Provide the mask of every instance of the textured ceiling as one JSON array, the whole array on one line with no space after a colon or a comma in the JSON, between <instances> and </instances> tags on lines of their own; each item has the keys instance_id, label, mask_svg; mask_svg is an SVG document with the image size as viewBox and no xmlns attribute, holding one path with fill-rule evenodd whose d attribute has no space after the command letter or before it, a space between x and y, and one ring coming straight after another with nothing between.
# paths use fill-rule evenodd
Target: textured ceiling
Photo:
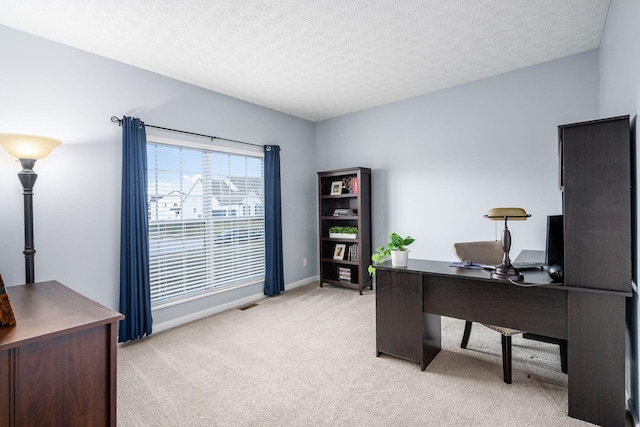
<instances>
[{"instance_id":1,"label":"textured ceiling","mask_svg":"<svg viewBox=\"0 0 640 427\"><path fill-rule=\"evenodd\" d=\"M0 24L270 108L313 121L317 121L408 98L471 81L598 48L610 0L190 0L0 0Z\"/></svg>"}]
</instances>

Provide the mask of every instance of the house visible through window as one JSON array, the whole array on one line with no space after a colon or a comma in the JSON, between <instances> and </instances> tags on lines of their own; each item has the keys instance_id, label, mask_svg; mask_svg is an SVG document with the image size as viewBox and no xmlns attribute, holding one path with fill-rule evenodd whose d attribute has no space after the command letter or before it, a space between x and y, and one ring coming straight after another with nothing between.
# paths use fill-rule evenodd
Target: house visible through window
<instances>
[{"instance_id":1,"label":"house visible through window","mask_svg":"<svg viewBox=\"0 0 640 427\"><path fill-rule=\"evenodd\" d=\"M200 147L175 145L153 142L147 143L148 169L149 239L151 295L152 306L158 306L264 280L265 265L264 246L264 165L262 153L238 153Z\"/></svg>"}]
</instances>

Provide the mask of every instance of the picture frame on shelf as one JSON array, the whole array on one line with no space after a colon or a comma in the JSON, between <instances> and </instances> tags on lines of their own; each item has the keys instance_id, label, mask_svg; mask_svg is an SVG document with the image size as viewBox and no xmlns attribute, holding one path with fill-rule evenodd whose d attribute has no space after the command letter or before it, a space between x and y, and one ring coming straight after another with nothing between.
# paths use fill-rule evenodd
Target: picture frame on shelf
<instances>
[{"instance_id":1,"label":"picture frame on shelf","mask_svg":"<svg viewBox=\"0 0 640 427\"><path fill-rule=\"evenodd\" d=\"M331 190L330 195L340 195L342 194L343 182L341 181L333 181L331 185Z\"/></svg>"},{"instance_id":2,"label":"picture frame on shelf","mask_svg":"<svg viewBox=\"0 0 640 427\"><path fill-rule=\"evenodd\" d=\"M334 250L333 259L336 260L344 260L344 257L346 249L346 244L336 244Z\"/></svg>"}]
</instances>

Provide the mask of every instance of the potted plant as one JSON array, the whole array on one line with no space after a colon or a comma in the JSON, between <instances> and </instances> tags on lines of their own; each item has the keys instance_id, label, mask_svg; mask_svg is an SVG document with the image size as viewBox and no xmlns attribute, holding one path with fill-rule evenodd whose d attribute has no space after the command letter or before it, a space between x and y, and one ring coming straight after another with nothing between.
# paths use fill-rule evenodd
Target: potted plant
<instances>
[{"instance_id":1,"label":"potted plant","mask_svg":"<svg viewBox=\"0 0 640 427\"><path fill-rule=\"evenodd\" d=\"M368 268L368 270L371 275L375 275L375 265L383 262L387 256L391 255L392 266L397 267L406 267L408 263L408 249L405 248L416 240L408 235L405 239L396 233L389 233L389 241L387 246L379 246L371 257L373 263Z\"/></svg>"},{"instance_id":2,"label":"potted plant","mask_svg":"<svg viewBox=\"0 0 640 427\"><path fill-rule=\"evenodd\" d=\"M358 228L353 226L332 226L329 230L329 238L338 238L357 239Z\"/></svg>"}]
</instances>

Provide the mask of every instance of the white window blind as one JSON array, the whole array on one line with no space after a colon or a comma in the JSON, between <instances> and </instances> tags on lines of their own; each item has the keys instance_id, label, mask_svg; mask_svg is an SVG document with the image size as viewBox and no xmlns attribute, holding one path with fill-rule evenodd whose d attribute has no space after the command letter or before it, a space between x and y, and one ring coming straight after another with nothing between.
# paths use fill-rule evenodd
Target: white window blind
<instances>
[{"instance_id":1,"label":"white window blind","mask_svg":"<svg viewBox=\"0 0 640 427\"><path fill-rule=\"evenodd\" d=\"M264 280L264 163L260 152L256 156L208 149L148 142L147 146L148 176L150 277L151 283L151 305L157 306L193 298L223 289L245 285Z\"/></svg>"}]
</instances>

